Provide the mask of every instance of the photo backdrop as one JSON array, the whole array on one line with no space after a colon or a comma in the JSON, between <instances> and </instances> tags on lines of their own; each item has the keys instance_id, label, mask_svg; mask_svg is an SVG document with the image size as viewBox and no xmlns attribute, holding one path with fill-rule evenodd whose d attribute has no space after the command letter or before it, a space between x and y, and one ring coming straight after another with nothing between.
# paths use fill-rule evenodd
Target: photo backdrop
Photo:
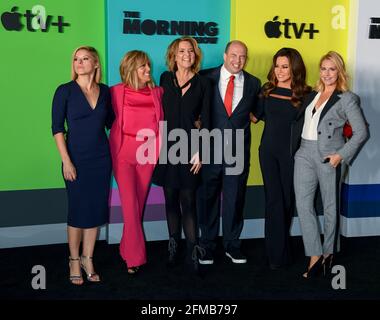
<instances>
[{"instance_id":1,"label":"photo backdrop","mask_svg":"<svg viewBox=\"0 0 380 320\"><path fill-rule=\"evenodd\" d=\"M8 247L66 242L66 216L67 204L59 157L51 132L51 100L58 84L70 81L71 53L79 45L90 45L98 48L103 66L104 82L111 86L120 81L118 68L121 58L128 50L139 49L148 52L153 62L153 75L156 81L165 69L165 53L170 41L186 33L197 38L204 55L202 68L221 65L225 44L232 39L240 39L249 46L249 58L246 70L265 82L273 54L283 46L294 47L300 51L307 65L309 84L313 85L317 79L319 57L329 50L337 50L346 59L352 79L353 90L361 96L363 111L369 124L371 136L351 169L343 191L342 234L349 236L380 235L380 213L379 128L379 105L376 101L380 70L378 59L380 48L380 3L375 0L324 0L307 2L300 0L262 2L257 0L192 0L191 5L172 0L155 1L109 0L56 1L2 0L0 4L0 36L2 48L0 63L0 148L0 247ZM263 237L264 195L257 153L263 125L252 125L251 167L246 198L244 238ZM147 240L167 239L163 196L160 188L153 185L149 195L144 218L144 227ZM117 187L113 180L111 203L111 223L101 229L100 239L107 239L110 243L119 242L122 223ZM298 219L294 218L292 234L299 234Z\"/></svg>"}]
</instances>

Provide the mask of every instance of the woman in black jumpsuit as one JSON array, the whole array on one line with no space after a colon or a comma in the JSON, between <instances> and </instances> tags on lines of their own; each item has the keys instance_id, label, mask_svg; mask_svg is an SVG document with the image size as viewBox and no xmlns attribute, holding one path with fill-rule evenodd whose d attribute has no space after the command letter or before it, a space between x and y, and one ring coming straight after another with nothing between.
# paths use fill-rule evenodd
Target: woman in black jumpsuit
<instances>
[{"instance_id":1,"label":"woman in black jumpsuit","mask_svg":"<svg viewBox=\"0 0 380 320\"><path fill-rule=\"evenodd\" d=\"M259 156L265 191L265 238L267 258L271 269L277 269L288 265L292 262L289 245L289 234L291 221L294 211L293 170L294 164L291 146L291 127L303 98L311 89L305 84L306 70L301 56L298 51L292 48L282 48L273 56L273 63L267 77L269 81L263 87L255 117L265 121L265 125L259 149Z\"/></svg>"}]
</instances>

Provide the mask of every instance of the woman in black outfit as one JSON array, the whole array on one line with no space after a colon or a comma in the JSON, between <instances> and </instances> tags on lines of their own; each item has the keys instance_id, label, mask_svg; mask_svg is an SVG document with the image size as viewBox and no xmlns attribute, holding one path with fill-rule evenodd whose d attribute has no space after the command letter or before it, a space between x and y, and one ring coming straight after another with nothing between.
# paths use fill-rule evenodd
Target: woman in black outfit
<instances>
[{"instance_id":1,"label":"woman in black outfit","mask_svg":"<svg viewBox=\"0 0 380 320\"><path fill-rule=\"evenodd\" d=\"M169 70L161 74L160 83L164 90L163 99L164 118L166 122L168 135L175 129L183 129L187 135L188 147L176 151L175 157L184 159L178 163L171 156L170 148L178 142L178 136L176 141L167 141L167 148L162 148L159 164L156 167L152 182L163 187L165 198L167 219L169 235L169 265L177 264L179 256L178 247L182 232L182 224L187 242L189 260L193 262L196 271L198 267L198 255L201 249L197 244L196 191L199 184L201 163L199 150L191 155L191 130L197 130L201 122L201 128L208 128L208 120L210 92L211 88L207 79L198 74L201 61L201 52L195 40L190 37L183 37L173 41L167 51L167 63ZM161 163L166 155L167 164ZM162 152L168 152L164 156Z\"/></svg>"},{"instance_id":2,"label":"woman in black outfit","mask_svg":"<svg viewBox=\"0 0 380 320\"><path fill-rule=\"evenodd\" d=\"M277 269L291 264L291 257L289 245L289 231L294 208L293 172L294 162L293 157L294 153L291 144L291 127L304 97L311 89L306 84L306 69L300 53L292 48L282 48L274 55L272 66L267 76L268 82L264 84L256 112L254 121L265 120L265 125L259 149L259 158L263 178L265 194L265 238L267 258L271 269Z\"/></svg>"}]
</instances>

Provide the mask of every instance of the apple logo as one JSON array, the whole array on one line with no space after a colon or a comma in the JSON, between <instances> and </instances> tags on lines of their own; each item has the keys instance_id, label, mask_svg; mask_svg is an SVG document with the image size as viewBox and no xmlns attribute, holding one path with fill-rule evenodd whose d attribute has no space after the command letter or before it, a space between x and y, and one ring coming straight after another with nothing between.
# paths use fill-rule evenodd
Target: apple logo
<instances>
[{"instance_id":1,"label":"apple logo","mask_svg":"<svg viewBox=\"0 0 380 320\"><path fill-rule=\"evenodd\" d=\"M20 31L23 27L23 26L20 21L21 16L22 16L20 13L16 12L19 8L16 6L11 9L11 12L4 12L1 16L1 21L5 29L8 30Z\"/></svg>"},{"instance_id":2,"label":"apple logo","mask_svg":"<svg viewBox=\"0 0 380 320\"><path fill-rule=\"evenodd\" d=\"M273 19L273 21L267 21L265 24L264 29L266 34L268 38L279 38L282 33L280 30L280 28L281 22L280 22L276 20L280 17L276 16Z\"/></svg>"}]
</instances>

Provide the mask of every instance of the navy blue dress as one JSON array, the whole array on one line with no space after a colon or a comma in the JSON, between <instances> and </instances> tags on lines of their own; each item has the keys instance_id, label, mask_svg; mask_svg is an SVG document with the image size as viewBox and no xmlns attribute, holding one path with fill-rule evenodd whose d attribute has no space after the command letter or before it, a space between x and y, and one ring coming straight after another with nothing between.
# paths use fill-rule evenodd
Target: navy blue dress
<instances>
[{"instance_id":1,"label":"navy blue dress","mask_svg":"<svg viewBox=\"0 0 380 320\"><path fill-rule=\"evenodd\" d=\"M79 228L90 228L99 226L109 222L109 196L112 166L107 135L105 129L111 127L114 117L112 109L109 88L103 84L99 84L100 92L96 107L92 109L80 87L75 80L58 87L54 96L52 108L52 131L53 135L60 132L66 134L66 142L69 155L77 171L77 179L72 182L65 180L68 198L68 225ZM66 121L67 132L65 128Z\"/></svg>"}]
</instances>

